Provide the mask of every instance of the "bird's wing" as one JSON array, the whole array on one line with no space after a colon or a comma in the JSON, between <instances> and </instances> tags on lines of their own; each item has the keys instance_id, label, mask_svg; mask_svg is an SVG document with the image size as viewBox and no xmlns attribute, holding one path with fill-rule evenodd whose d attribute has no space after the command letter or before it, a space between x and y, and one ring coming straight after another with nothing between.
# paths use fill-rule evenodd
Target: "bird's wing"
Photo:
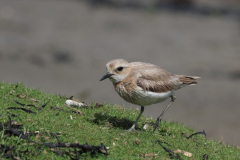
<instances>
[{"instance_id":1,"label":"bird's wing","mask_svg":"<svg viewBox=\"0 0 240 160\"><path fill-rule=\"evenodd\" d=\"M151 64L143 63L134 63L133 66L135 72L131 73L137 78L136 83L136 84L144 90L149 91L156 92L158 93L170 91L178 88L180 84L182 84L183 83L179 80L179 76L166 71L157 66Z\"/></svg>"},{"instance_id":2,"label":"bird's wing","mask_svg":"<svg viewBox=\"0 0 240 160\"><path fill-rule=\"evenodd\" d=\"M196 79L201 78L195 76L177 75L173 74L155 65L147 63L137 62L132 62L130 64L132 68L131 72L130 77L134 77L135 80L132 79L133 82L134 80L136 85L140 87L144 90L146 91L150 91L160 93L179 89L187 85L193 85L197 84Z\"/></svg>"},{"instance_id":3,"label":"bird's wing","mask_svg":"<svg viewBox=\"0 0 240 160\"><path fill-rule=\"evenodd\" d=\"M149 76L143 76L139 77L137 81L137 85L143 89L144 90L160 93L169 91L177 89L178 87L181 83L178 78L171 78L171 76L168 76L163 79L157 78L157 81L153 79L155 79L156 78L151 76L147 75Z\"/></svg>"}]
</instances>

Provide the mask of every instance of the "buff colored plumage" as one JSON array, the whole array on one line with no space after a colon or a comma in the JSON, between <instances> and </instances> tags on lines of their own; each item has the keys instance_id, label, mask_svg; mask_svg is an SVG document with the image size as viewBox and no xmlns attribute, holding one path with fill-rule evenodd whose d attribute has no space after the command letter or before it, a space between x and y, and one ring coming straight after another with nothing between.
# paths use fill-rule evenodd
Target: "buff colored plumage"
<instances>
[{"instance_id":1,"label":"buff colored plumage","mask_svg":"<svg viewBox=\"0 0 240 160\"><path fill-rule=\"evenodd\" d=\"M193 85L197 84L196 79L201 78L194 76L176 75L166 71L155 65L149 63L135 62L128 63L128 62L122 59L116 59L111 61L106 64L107 74L102 77L101 81L108 77L113 84L117 93L125 100L131 103L136 104L141 106L141 111L137 119L133 125L129 130L130 131L135 130L135 126L137 122L144 110L144 106L147 106L152 104L159 103L165 100L170 97L171 99L169 104L158 118L154 128L154 132L158 124L158 129L160 128L160 124L162 117L172 103L175 99L175 94L174 96L175 91L179 89L188 85Z\"/></svg>"}]
</instances>

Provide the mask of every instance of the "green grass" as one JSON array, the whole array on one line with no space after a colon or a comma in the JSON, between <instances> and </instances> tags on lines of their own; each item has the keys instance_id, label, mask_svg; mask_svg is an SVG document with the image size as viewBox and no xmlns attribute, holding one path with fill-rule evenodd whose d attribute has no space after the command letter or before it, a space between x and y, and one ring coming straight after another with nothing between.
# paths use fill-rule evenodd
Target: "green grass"
<instances>
[{"instance_id":1,"label":"green grass","mask_svg":"<svg viewBox=\"0 0 240 160\"><path fill-rule=\"evenodd\" d=\"M180 159L202 160L205 153L210 160L219 159L225 160L240 159L240 149L236 146L229 146L217 141L209 140L202 135L196 135L191 138L187 139L185 135L190 135L196 132L193 128L187 127L179 123L162 121L161 129L152 133L153 126L152 125L153 119L149 119L143 116L139 120L137 127L138 133L134 132L130 133L124 130L129 128L135 120L139 113L139 110L129 109L116 105L105 104L101 107L95 107L95 103L89 104L90 108L80 109L85 114L72 113L72 109L65 106L66 96L55 95L44 93L39 90L26 88L22 83L14 84L9 84L2 82L0 84L0 122L5 123L9 121L8 116L10 116L13 122L23 125L21 130L32 131L39 131L40 135L34 135L29 138L40 143L48 143L52 142L57 143L57 139L43 132L61 132L61 136L58 137L62 143L74 143L77 141L81 144L89 143L87 144L98 146L102 143L109 147L109 155L107 159L124 159L128 160L135 159L170 159L169 153L164 150L156 140L160 140L169 144L162 143L163 146L173 151L178 149L193 153L191 158L179 153ZM59 156L49 148L38 144L31 143L16 136L9 137L5 129L0 130L0 144L7 146L16 146L16 150L24 151L28 148L29 153L24 155L21 159L71 159L68 155ZM27 113L21 110L12 110L6 108L11 107L23 107L13 101L16 100L25 104L33 104L39 107L50 100L50 103L41 111L34 107L29 107L25 106L25 108L29 108L38 114ZM83 153L80 159L106 159L103 154L97 154L97 157L91 157L90 153ZM69 151L74 151L74 149L60 148L60 150ZM144 124L150 125L146 130L142 129ZM65 111L60 111L53 108L55 106ZM3 150L0 150L0 157L3 157ZM32 101L32 98L39 101ZM14 114L19 114L15 118ZM71 114L73 119L69 118ZM19 154L18 152L14 151L14 153ZM137 138L140 142L136 142Z\"/></svg>"}]
</instances>

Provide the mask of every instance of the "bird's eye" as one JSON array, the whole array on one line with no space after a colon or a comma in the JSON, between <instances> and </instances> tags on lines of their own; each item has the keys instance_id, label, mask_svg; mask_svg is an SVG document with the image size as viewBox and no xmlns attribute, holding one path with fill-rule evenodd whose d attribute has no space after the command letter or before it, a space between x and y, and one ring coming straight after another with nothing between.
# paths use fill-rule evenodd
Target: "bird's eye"
<instances>
[{"instance_id":1,"label":"bird's eye","mask_svg":"<svg viewBox=\"0 0 240 160\"><path fill-rule=\"evenodd\" d=\"M118 71L122 71L123 69L123 67L118 67L117 69Z\"/></svg>"}]
</instances>

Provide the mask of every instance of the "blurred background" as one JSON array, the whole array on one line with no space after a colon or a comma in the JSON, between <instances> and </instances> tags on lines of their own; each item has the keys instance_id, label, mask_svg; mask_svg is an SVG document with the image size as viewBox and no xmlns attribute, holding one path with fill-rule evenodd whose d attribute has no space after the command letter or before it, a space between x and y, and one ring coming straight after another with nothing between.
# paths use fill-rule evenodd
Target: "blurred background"
<instances>
[{"instance_id":1,"label":"blurred background","mask_svg":"<svg viewBox=\"0 0 240 160\"><path fill-rule=\"evenodd\" d=\"M45 92L60 94L77 98L86 102L103 102L137 108L137 106L126 102L117 95L110 80L98 81L106 72L105 66L108 61L121 57L129 62L137 61L153 63L168 71L177 74L200 76L198 85L178 90L176 94L177 99L164 116L164 120L170 120L179 122L194 128L199 131L205 130L209 139L219 140L223 138L224 143L239 145L240 141L240 32L240 2L236 0L133 0L35 0L23 0L19 1L13 0L0 0L0 80L11 83L23 82L27 87L39 89ZM146 107L144 115L156 118L168 104L167 100L166 102Z\"/></svg>"}]
</instances>

